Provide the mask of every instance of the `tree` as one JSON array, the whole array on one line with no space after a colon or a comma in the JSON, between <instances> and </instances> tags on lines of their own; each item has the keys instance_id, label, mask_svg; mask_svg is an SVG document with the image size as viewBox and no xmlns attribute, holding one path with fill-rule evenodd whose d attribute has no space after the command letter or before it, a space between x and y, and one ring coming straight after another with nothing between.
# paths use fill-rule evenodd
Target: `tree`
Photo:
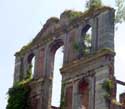
<instances>
[{"instance_id":1,"label":"tree","mask_svg":"<svg viewBox=\"0 0 125 109\"><path fill-rule=\"evenodd\" d=\"M116 8L115 22L116 24L119 23L123 23L121 22L125 21L125 0L115 0Z\"/></svg>"},{"instance_id":2,"label":"tree","mask_svg":"<svg viewBox=\"0 0 125 109\"><path fill-rule=\"evenodd\" d=\"M122 23L124 20L125 22L125 0L115 0L115 6L116 10L115 17L115 24ZM86 2L86 8L89 9L98 8L102 6L103 6L102 1L103 0L90 0Z\"/></svg>"},{"instance_id":3,"label":"tree","mask_svg":"<svg viewBox=\"0 0 125 109\"><path fill-rule=\"evenodd\" d=\"M86 8L90 9L98 7L101 7L102 5L102 1L100 0L90 0L86 2Z\"/></svg>"}]
</instances>

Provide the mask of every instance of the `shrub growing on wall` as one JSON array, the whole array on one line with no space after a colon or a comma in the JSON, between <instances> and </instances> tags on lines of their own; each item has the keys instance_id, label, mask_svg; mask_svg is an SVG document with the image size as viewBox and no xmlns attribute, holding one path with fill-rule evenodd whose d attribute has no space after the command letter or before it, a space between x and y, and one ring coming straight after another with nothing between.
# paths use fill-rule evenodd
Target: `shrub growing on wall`
<instances>
[{"instance_id":1,"label":"shrub growing on wall","mask_svg":"<svg viewBox=\"0 0 125 109\"><path fill-rule=\"evenodd\" d=\"M23 82L15 84L12 88L9 89L8 94L9 96L8 100L8 104L6 108L7 109L29 109L29 107L28 98L30 89L28 85L28 83L29 81L24 82L23 80Z\"/></svg>"},{"instance_id":2,"label":"shrub growing on wall","mask_svg":"<svg viewBox=\"0 0 125 109\"><path fill-rule=\"evenodd\" d=\"M113 81L109 79L110 80L106 80L102 83L102 87L105 92L104 97L107 102L109 101L110 103L112 92L112 91L114 87Z\"/></svg>"}]
</instances>

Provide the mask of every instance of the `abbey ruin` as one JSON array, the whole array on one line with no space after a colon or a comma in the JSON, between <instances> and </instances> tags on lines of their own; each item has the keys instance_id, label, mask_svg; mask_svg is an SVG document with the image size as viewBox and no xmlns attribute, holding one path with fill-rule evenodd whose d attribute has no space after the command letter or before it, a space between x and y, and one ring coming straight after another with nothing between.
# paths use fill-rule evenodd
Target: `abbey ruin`
<instances>
[{"instance_id":1,"label":"abbey ruin","mask_svg":"<svg viewBox=\"0 0 125 109\"><path fill-rule=\"evenodd\" d=\"M46 23L41 30L33 40L33 41L26 46L23 47L20 51L15 54L16 57L15 64L14 83L19 82L26 79L28 74L28 70L30 69L31 65L32 59L35 58L35 63L34 74L32 79L29 83L30 89L30 93L28 98L27 98L30 102L30 109L52 109L51 103L53 74L54 60L55 53L59 47L63 46L64 57L63 60L63 66L60 70L62 77L62 86L60 106L59 108L54 107L52 108L59 109L125 109L125 93L120 95L120 104L115 103L116 97L116 91L117 89L116 84L118 83L124 85L124 82L117 80L114 75L114 59L115 55L114 46L114 15L115 9L108 7L99 7L101 8L87 10L83 13L69 10L62 13L59 19L55 17L48 19Z\"/></svg>"}]
</instances>

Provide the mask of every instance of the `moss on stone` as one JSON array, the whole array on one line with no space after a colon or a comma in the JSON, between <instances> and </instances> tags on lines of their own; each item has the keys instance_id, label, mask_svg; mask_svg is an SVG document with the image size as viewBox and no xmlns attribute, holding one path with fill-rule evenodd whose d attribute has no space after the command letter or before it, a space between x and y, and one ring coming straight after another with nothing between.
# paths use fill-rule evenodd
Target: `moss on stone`
<instances>
[{"instance_id":1,"label":"moss on stone","mask_svg":"<svg viewBox=\"0 0 125 109\"><path fill-rule=\"evenodd\" d=\"M60 109L65 109L65 93L64 95L65 91L64 93L65 89L65 87L66 83L64 82L62 83L61 94L61 98L60 105Z\"/></svg>"},{"instance_id":2,"label":"moss on stone","mask_svg":"<svg viewBox=\"0 0 125 109\"><path fill-rule=\"evenodd\" d=\"M60 20L56 17L53 17L49 18L46 22L43 27L43 29L45 29L52 25L53 24L57 24L59 21Z\"/></svg>"},{"instance_id":3,"label":"moss on stone","mask_svg":"<svg viewBox=\"0 0 125 109\"><path fill-rule=\"evenodd\" d=\"M112 9L111 7L103 6L102 7L98 7L91 9L91 8L82 13L82 12L70 10L67 10L62 13L61 16L63 15L68 17L69 19L69 25L67 29L81 21L85 20L86 18L90 18L95 16L93 15L97 15L97 14L107 10L111 10ZM23 56L35 45L42 44L46 44L47 42L52 40L52 33L49 33L49 34L41 39L39 39L39 37L34 38L33 41L32 41L26 45L22 47L20 51L16 52L15 56ZM47 20L47 22L44 26L42 30L40 31L39 36L41 36L41 32L45 30L44 29L48 28L50 25L54 23L58 23L59 21L59 19L55 17L51 17L51 18ZM57 34L59 32L58 29L59 28L57 28L54 33L55 34L57 30ZM37 38L40 40L35 39ZM62 30L60 29L59 29L60 31Z\"/></svg>"},{"instance_id":4,"label":"moss on stone","mask_svg":"<svg viewBox=\"0 0 125 109\"><path fill-rule=\"evenodd\" d=\"M25 44L18 52L16 52L15 56L23 56L27 51L31 49L33 45L32 42L33 41L29 42L26 46Z\"/></svg>"},{"instance_id":5,"label":"moss on stone","mask_svg":"<svg viewBox=\"0 0 125 109\"><path fill-rule=\"evenodd\" d=\"M91 8L87 10L82 13L77 17L76 16L73 20L72 18L72 22L69 24L72 25L76 23L82 21L87 19L85 18L91 18L98 14L107 10L109 10L113 9L113 8L106 6L103 6L99 7Z\"/></svg>"},{"instance_id":6,"label":"moss on stone","mask_svg":"<svg viewBox=\"0 0 125 109\"><path fill-rule=\"evenodd\" d=\"M76 18L80 17L82 13L82 12L79 11L68 10L64 11L61 15L61 16L65 16L69 18L70 21L74 20Z\"/></svg>"},{"instance_id":7,"label":"moss on stone","mask_svg":"<svg viewBox=\"0 0 125 109\"><path fill-rule=\"evenodd\" d=\"M30 103L28 102L29 92L30 94L30 89L29 85L28 85L31 80L32 79L26 79L28 80L24 80L17 83L15 83L13 87L9 88L8 95L9 99L8 97L8 103L6 109L30 109Z\"/></svg>"},{"instance_id":8,"label":"moss on stone","mask_svg":"<svg viewBox=\"0 0 125 109\"><path fill-rule=\"evenodd\" d=\"M52 17L48 19L47 22L48 23L58 23L59 21L60 20L56 17Z\"/></svg>"},{"instance_id":9,"label":"moss on stone","mask_svg":"<svg viewBox=\"0 0 125 109\"><path fill-rule=\"evenodd\" d=\"M93 1L88 1L86 5L86 7L90 9L91 8L98 8L102 6L102 1L100 0L91 0Z\"/></svg>"}]
</instances>

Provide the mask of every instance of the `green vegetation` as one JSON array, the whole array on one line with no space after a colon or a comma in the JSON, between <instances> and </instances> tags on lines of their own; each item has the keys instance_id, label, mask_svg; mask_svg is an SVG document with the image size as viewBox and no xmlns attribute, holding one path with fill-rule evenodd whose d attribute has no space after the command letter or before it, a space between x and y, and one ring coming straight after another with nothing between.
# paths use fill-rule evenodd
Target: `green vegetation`
<instances>
[{"instance_id":1,"label":"green vegetation","mask_svg":"<svg viewBox=\"0 0 125 109\"><path fill-rule=\"evenodd\" d=\"M61 91L61 98L60 105L60 109L65 109L65 98L64 93L65 83L63 81Z\"/></svg>"},{"instance_id":2,"label":"green vegetation","mask_svg":"<svg viewBox=\"0 0 125 109\"><path fill-rule=\"evenodd\" d=\"M77 18L81 16L82 12L79 12L71 10L67 10L65 11L64 11L62 15L63 15L67 16L70 20L71 21L72 21Z\"/></svg>"},{"instance_id":3,"label":"green vegetation","mask_svg":"<svg viewBox=\"0 0 125 109\"><path fill-rule=\"evenodd\" d=\"M32 67L33 67L31 63L29 66L29 69L27 70L27 74L25 78L25 80L30 79L32 79L32 75L33 77L32 72Z\"/></svg>"},{"instance_id":4,"label":"green vegetation","mask_svg":"<svg viewBox=\"0 0 125 109\"><path fill-rule=\"evenodd\" d=\"M111 99L112 90L114 87L113 81L109 79L110 80L105 80L102 84L102 88L103 88L105 92L104 97L106 101L110 101Z\"/></svg>"},{"instance_id":5,"label":"green vegetation","mask_svg":"<svg viewBox=\"0 0 125 109\"><path fill-rule=\"evenodd\" d=\"M8 104L6 108L7 109L29 109L29 104L28 100L30 89L28 85L29 81L30 83L30 78L29 80L26 80L15 84L13 87L9 89L8 93L9 97L8 100Z\"/></svg>"},{"instance_id":6,"label":"green vegetation","mask_svg":"<svg viewBox=\"0 0 125 109\"><path fill-rule=\"evenodd\" d=\"M98 13L96 12L101 12L106 10L109 9L113 9L109 7L107 7L102 5L102 1L100 0L92 0L90 3L90 1L86 3L87 10L84 13L71 10L69 10L63 11L65 12L61 15L66 15L68 17L70 22L69 26L72 25L72 26L81 20L82 20L89 16L93 16L95 12ZM116 10L115 21L116 25L118 23L123 23L121 22L125 21L125 0L115 0L116 6ZM51 36L52 36L51 34L49 38L49 33L47 36L42 39L42 42L39 40L36 41L36 38L32 41L26 45L22 47L20 51L16 53L16 55L23 56L24 56L27 51L31 49L33 45L37 43L37 44L40 43L44 44L53 39L52 38ZM59 19L55 17L50 18L47 22L47 24L51 23L52 22L58 23L59 21Z\"/></svg>"},{"instance_id":7,"label":"green vegetation","mask_svg":"<svg viewBox=\"0 0 125 109\"><path fill-rule=\"evenodd\" d=\"M90 34L86 34L85 37L82 37L82 43L81 41L82 44L79 43L81 42L77 42L73 43L73 48L79 52L80 53L84 55L89 54L90 53L91 45L91 35Z\"/></svg>"},{"instance_id":8,"label":"green vegetation","mask_svg":"<svg viewBox=\"0 0 125 109\"><path fill-rule=\"evenodd\" d=\"M115 0L116 9L115 20L115 24L119 23L123 23L121 22L125 21L125 0ZM93 10L94 9L103 7L102 1L100 0L91 0L93 1L89 0L90 1L86 2L86 8L89 10Z\"/></svg>"},{"instance_id":9,"label":"green vegetation","mask_svg":"<svg viewBox=\"0 0 125 109\"><path fill-rule=\"evenodd\" d=\"M113 8L106 6L99 6L101 7L97 7L88 9L82 13L78 16L70 20L69 26L73 26L78 23L80 22L78 21L85 21L83 20L89 17L91 17L95 15L96 12L96 14L99 13L104 12L106 10L110 10Z\"/></svg>"},{"instance_id":10,"label":"green vegetation","mask_svg":"<svg viewBox=\"0 0 125 109\"><path fill-rule=\"evenodd\" d=\"M115 24L119 23L123 23L121 22L125 21L125 0L115 0L116 9L115 20ZM89 10L97 9L103 7L102 1L100 0L91 0L93 1L90 0L86 2L86 8Z\"/></svg>"},{"instance_id":11,"label":"green vegetation","mask_svg":"<svg viewBox=\"0 0 125 109\"><path fill-rule=\"evenodd\" d=\"M48 19L47 22L48 23L54 23L52 22L57 23L59 22L59 19L56 17L52 17Z\"/></svg>"},{"instance_id":12,"label":"green vegetation","mask_svg":"<svg viewBox=\"0 0 125 109\"><path fill-rule=\"evenodd\" d=\"M86 4L86 8L89 9L98 8L102 7L102 1L100 0L91 0L93 1L89 0Z\"/></svg>"},{"instance_id":13,"label":"green vegetation","mask_svg":"<svg viewBox=\"0 0 125 109\"><path fill-rule=\"evenodd\" d=\"M121 22L125 21L125 0L115 0L116 6L116 10L115 21L116 25L118 23L123 23Z\"/></svg>"},{"instance_id":14,"label":"green vegetation","mask_svg":"<svg viewBox=\"0 0 125 109\"><path fill-rule=\"evenodd\" d=\"M10 88L8 92L8 98L9 96L8 100L8 104L6 108L7 109L29 109L29 103L28 99L30 91L30 88L28 84L32 81L32 63L31 65L30 63L29 68L27 71L27 76L23 80L18 82L13 85L14 86Z\"/></svg>"},{"instance_id":15,"label":"green vegetation","mask_svg":"<svg viewBox=\"0 0 125 109\"><path fill-rule=\"evenodd\" d=\"M104 97L106 101L106 102L110 103L111 102L113 104L117 105L122 106L123 104L117 101L116 98L112 98L112 91L114 87L114 85L113 81L109 79L110 80L105 80L102 85L102 87L105 91Z\"/></svg>"},{"instance_id":16,"label":"green vegetation","mask_svg":"<svg viewBox=\"0 0 125 109\"><path fill-rule=\"evenodd\" d=\"M86 10L84 13L70 10L63 11L65 12L61 15L66 15L69 19L70 21L69 24L70 22L69 26L72 25L72 26L81 20L82 20L89 16L94 16L92 15L96 12L101 12L108 9L112 9L109 7L104 6L101 6L91 9ZM40 43L44 45L45 44L49 41L54 39L52 39L52 34L48 34L48 35L42 38L42 40L39 39L39 37L33 39L31 42L24 46L17 52L16 53L15 55L18 56L23 57L27 52L28 51L36 44L36 45ZM54 17L50 18L47 22L48 22L47 25L45 23L46 28L48 24L52 22L53 22L57 23L59 20L58 18Z\"/></svg>"},{"instance_id":17,"label":"green vegetation","mask_svg":"<svg viewBox=\"0 0 125 109\"><path fill-rule=\"evenodd\" d=\"M74 42L76 43L73 43L73 48L79 52L80 52L81 48L79 43L78 42Z\"/></svg>"}]
</instances>

